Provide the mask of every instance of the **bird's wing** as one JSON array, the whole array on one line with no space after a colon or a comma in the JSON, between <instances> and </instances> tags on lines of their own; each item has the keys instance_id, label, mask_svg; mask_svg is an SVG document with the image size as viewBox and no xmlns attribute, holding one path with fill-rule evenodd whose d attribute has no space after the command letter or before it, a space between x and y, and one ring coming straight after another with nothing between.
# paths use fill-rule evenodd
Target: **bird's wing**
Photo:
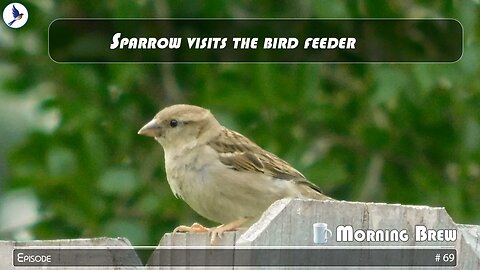
<instances>
[{"instance_id":1,"label":"bird's wing","mask_svg":"<svg viewBox=\"0 0 480 270\"><path fill-rule=\"evenodd\" d=\"M216 138L209 142L209 146L213 148L219 155L219 159L223 164L232 169L237 171L254 172L259 172L278 179L288 180L307 187L314 190L316 194L322 193L320 188L308 180L298 171L285 161L273 154L263 149L244 136L236 132L223 128L221 134Z\"/></svg>"},{"instance_id":2,"label":"bird's wing","mask_svg":"<svg viewBox=\"0 0 480 270\"><path fill-rule=\"evenodd\" d=\"M291 181L306 188L301 193L308 197L323 200L327 199L331 200L331 198L324 195L319 187L306 179L302 174L285 161L273 154L263 149L244 136L236 132L223 128L220 135L208 143L219 155L219 159L223 164L232 169L237 171L252 172L259 172L277 179L282 179L287 181Z\"/></svg>"},{"instance_id":3,"label":"bird's wing","mask_svg":"<svg viewBox=\"0 0 480 270\"><path fill-rule=\"evenodd\" d=\"M306 185L320 192L320 190L317 186L310 182L298 171L285 161L273 154L268 152L257 145L244 136L236 132L224 128L219 136L210 142L209 144L219 155L220 161L225 165L232 169L239 171L243 171L260 172L266 175L279 179L289 180Z\"/></svg>"},{"instance_id":4,"label":"bird's wing","mask_svg":"<svg viewBox=\"0 0 480 270\"><path fill-rule=\"evenodd\" d=\"M14 5L13 4L12 13L14 18L18 17L20 14L20 12L16 9Z\"/></svg>"}]
</instances>

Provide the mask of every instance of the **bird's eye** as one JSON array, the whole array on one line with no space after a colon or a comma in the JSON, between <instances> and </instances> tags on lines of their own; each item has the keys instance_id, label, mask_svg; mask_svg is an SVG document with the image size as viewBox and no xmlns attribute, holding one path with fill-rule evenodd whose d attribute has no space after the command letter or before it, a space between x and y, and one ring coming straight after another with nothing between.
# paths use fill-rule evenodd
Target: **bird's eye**
<instances>
[{"instance_id":1,"label":"bird's eye","mask_svg":"<svg viewBox=\"0 0 480 270\"><path fill-rule=\"evenodd\" d=\"M169 124L170 124L171 127L176 127L178 125L178 121L176 119L172 119Z\"/></svg>"}]
</instances>

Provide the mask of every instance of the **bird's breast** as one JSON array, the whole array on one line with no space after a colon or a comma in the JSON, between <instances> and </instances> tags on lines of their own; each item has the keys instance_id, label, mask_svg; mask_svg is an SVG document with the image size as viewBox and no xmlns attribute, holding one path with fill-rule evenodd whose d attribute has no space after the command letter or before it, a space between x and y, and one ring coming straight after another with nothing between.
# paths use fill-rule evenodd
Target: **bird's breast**
<instances>
[{"instance_id":1,"label":"bird's breast","mask_svg":"<svg viewBox=\"0 0 480 270\"><path fill-rule=\"evenodd\" d=\"M284 197L290 197L293 183L289 181L278 179L256 172L242 172L221 163L217 152L208 146L204 145L182 151L165 151L166 170L168 182L174 194L186 201L191 208L201 215L213 221L221 223L227 223L243 217L257 217L274 201Z\"/></svg>"},{"instance_id":2,"label":"bird's breast","mask_svg":"<svg viewBox=\"0 0 480 270\"><path fill-rule=\"evenodd\" d=\"M168 182L172 190L175 195L184 199L188 198L190 194L201 188L204 180L209 162L204 150L200 147L193 147L195 148L186 149L179 151L165 151L165 164Z\"/></svg>"},{"instance_id":3,"label":"bird's breast","mask_svg":"<svg viewBox=\"0 0 480 270\"><path fill-rule=\"evenodd\" d=\"M211 148L207 146L201 146L187 151L177 151L174 153L165 152L167 179L172 191L176 196L182 198L194 210L201 215L213 221L221 223L226 223L247 215L242 211L234 211L243 200L237 200L229 195L237 193L238 188L231 185L232 181L237 182L228 174L230 170L221 164L218 158L218 154Z\"/></svg>"}]
</instances>

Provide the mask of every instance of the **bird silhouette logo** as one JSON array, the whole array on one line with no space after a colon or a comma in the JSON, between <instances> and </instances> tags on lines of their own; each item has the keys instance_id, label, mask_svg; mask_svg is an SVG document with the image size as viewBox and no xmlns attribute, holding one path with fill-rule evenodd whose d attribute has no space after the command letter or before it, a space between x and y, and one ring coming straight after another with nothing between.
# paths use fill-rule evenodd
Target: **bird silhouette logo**
<instances>
[{"instance_id":1,"label":"bird silhouette logo","mask_svg":"<svg viewBox=\"0 0 480 270\"><path fill-rule=\"evenodd\" d=\"M28 18L28 12L26 8L22 4L18 3L12 3L8 5L4 8L3 14L3 18L5 23L11 28L19 28L21 27L27 22Z\"/></svg>"},{"instance_id":2,"label":"bird silhouette logo","mask_svg":"<svg viewBox=\"0 0 480 270\"><path fill-rule=\"evenodd\" d=\"M8 23L8 26L10 26L17 21L21 20L24 14L19 12L15 7L15 5L13 5L12 12L14 19L12 21Z\"/></svg>"}]
</instances>

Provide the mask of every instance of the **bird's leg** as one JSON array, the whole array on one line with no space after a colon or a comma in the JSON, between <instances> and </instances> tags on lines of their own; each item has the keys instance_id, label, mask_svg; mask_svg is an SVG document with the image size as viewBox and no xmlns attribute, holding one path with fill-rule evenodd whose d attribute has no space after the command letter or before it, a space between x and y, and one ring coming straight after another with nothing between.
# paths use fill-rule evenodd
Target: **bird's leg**
<instances>
[{"instance_id":1,"label":"bird's leg","mask_svg":"<svg viewBox=\"0 0 480 270\"><path fill-rule=\"evenodd\" d=\"M210 236L211 235L210 243L211 245L215 244L216 238L222 238L224 232L236 230L238 228L247 221L250 219L244 217L244 218L239 219L229 223L220 225L220 226L213 228L212 227L209 231Z\"/></svg>"},{"instance_id":2,"label":"bird's leg","mask_svg":"<svg viewBox=\"0 0 480 270\"><path fill-rule=\"evenodd\" d=\"M191 226L181 225L175 228L173 232L173 233L182 232L209 232L210 230L210 229L205 227L202 225L198 223L193 223Z\"/></svg>"},{"instance_id":3,"label":"bird's leg","mask_svg":"<svg viewBox=\"0 0 480 270\"><path fill-rule=\"evenodd\" d=\"M183 225L179 226L174 229L173 233L182 232L192 232L196 233L207 232L210 234L210 245L214 245L217 238L222 238L224 232L236 230L238 228L247 221L250 219L248 218L242 218L226 224L225 224L212 228L207 228L202 225L198 223L194 223L190 226Z\"/></svg>"}]
</instances>

